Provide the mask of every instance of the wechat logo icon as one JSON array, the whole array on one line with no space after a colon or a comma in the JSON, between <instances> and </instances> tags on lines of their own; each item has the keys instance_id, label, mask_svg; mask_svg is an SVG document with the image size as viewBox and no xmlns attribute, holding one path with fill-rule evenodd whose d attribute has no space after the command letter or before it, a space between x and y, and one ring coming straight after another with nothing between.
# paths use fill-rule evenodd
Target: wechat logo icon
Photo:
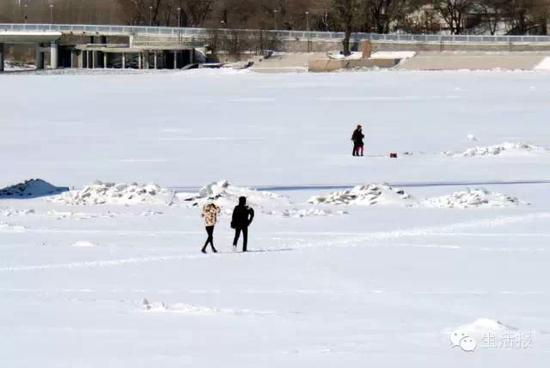
<instances>
[{"instance_id":1,"label":"wechat logo icon","mask_svg":"<svg viewBox=\"0 0 550 368\"><path fill-rule=\"evenodd\" d=\"M452 347L460 347L463 351L467 352L471 352L475 351L478 345L476 339L470 336L466 331L462 330L456 330L451 334L450 339Z\"/></svg>"}]
</instances>

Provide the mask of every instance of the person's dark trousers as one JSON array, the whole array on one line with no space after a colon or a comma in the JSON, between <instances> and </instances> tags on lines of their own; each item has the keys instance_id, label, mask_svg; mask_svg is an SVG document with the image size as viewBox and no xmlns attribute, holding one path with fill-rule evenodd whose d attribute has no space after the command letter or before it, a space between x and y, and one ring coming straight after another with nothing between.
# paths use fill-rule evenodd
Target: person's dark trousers
<instances>
[{"instance_id":1,"label":"person's dark trousers","mask_svg":"<svg viewBox=\"0 0 550 368\"><path fill-rule=\"evenodd\" d=\"M352 156L358 156L358 146L359 148L358 144L354 143L353 149Z\"/></svg>"},{"instance_id":2,"label":"person's dark trousers","mask_svg":"<svg viewBox=\"0 0 550 368\"><path fill-rule=\"evenodd\" d=\"M214 226L208 226L207 225L206 230L208 237L205 243L203 249L202 247L202 252L205 252L208 245L210 244L213 251L213 252L217 252L217 251L214 246L213 239Z\"/></svg>"},{"instance_id":3,"label":"person's dark trousers","mask_svg":"<svg viewBox=\"0 0 550 368\"><path fill-rule=\"evenodd\" d=\"M240 235L241 231L243 235L243 251L246 252L247 250L247 244L248 232L248 228L246 227L242 227L244 228L236 228L235 231L235 236L233 244L236 248Z\"/></svg>"}]
</instances>

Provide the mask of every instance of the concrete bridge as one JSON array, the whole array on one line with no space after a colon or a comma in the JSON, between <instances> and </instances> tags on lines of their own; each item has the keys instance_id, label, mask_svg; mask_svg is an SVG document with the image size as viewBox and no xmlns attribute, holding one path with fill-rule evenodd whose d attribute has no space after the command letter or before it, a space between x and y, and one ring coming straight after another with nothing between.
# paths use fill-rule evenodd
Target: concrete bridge
<instances>
[{"instance_id":1,"label":"concrete bridge","mask_svg":"<svg viewBox=\"0 0 550 368\"><path fill-rule=\"evenodd\" d=\"M95 68L116 67L123 69L127 67L138 68L180 68L195 62L197 55L195 51L198 47L203 45L197 41L201 39L189 35L193 33L190 29L178 28L111 26L20 24L0 24L0 72L4 69L5 45L34 45L36 52L36 63L37 69L43 69L46 55L49 59L49 68L54 69L61 67Z\"/></svg>"},{"instance_id":2,"label":"concrete bridge","mask_svg":"<svg viewBox=\"0 0 550 368\"><path fill-rule=\"evenodd\" d=\"M31 44L36 45L37 61L37 67L43 67L44 58L42 53L49 52L50 54L50 62L52 68L57 68L58 52L58 41L62 36L62 32L46 31L25 32L17 31L0 31L0 72L4 71L4 44ZM44 45L49 45L48 48Z\"/></svg>"},{"instance_id":3,"label":"concrete bridge","mask_svg":"<svg viewBox=\"0 0 550 368\"><path fill-rule=\"evenodd\" d=\"M242 30L105 25L29 24L0 24L0 59L3 59L4 44L36 44L36 64L38 69L44 67L44 56L49 54L50 68L65 67L94 68L100 67L135 68L180 68L197 61L197 49L206 45L216 36L251 38L263 37L277 41L277 48L282 51L297 52L327 51L337 49L344 36L342 32L321 32L262 30ZM423 51L461 50L496 51L550 51L550 36L498 36L474 35L389 34L354 33L351 40L356 46L367 39L372 42L375 50L400 50ZM0 62L0 72L4 66Z\"/></svg>"}]
</instances>

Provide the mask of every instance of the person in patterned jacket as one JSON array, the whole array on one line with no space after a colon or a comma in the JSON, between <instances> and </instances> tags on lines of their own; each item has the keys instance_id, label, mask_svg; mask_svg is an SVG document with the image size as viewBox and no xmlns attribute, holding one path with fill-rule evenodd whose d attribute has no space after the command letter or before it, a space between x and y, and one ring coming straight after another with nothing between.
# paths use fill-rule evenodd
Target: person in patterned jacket
<instances>
[{"instance_id":1,"label":"person in patterned jacket","mask_svg":"<svg viewBox=\"0 0 550 368\"><path fill-rule=\"evenodd\" d=\"M203 208L202 212L202 216L205 222L206 230L208 237L202 249L202 253L207 253L206 250L207 247L210 243L213 253L218 253L214 246L213 238L214 228L217 222L217 218L221 210L216 204L212 203L207 203Z\"/></svg>"}]
</instances>

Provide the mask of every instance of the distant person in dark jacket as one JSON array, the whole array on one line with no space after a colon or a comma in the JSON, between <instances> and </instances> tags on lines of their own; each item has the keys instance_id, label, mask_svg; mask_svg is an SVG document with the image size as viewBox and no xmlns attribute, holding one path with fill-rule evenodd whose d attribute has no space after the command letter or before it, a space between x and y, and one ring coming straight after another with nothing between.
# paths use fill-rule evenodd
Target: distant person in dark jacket
<instances>
[{"instance_id":1,"label":"distant person in dark jacket","mask_svg":"<svg viewBox=\"0 0 550 368\"><path fill-rule=\"evenodd\" d=\"M362 131L362 126L358 125L354 132L353 132L351 140L352 140L354 145L353 147L353 151L352 155L355 156L363 156L364 154L364 142L363 140L365 136L364 135Z\"/></svg>"},{"instance_id":2,"label":"distant person in dark jacket","mask_svg":"<svg viewBox=\"0 0 550 368\"><path fill-rule=\"evenodd\" d=\"M246 197L240 197L238 206L235 207L233 213L232 217L231 226L235 231L235 235L233 245L236 250L237 244L242 231L243 237L243 252L247 252L248 229L254 218L254 210L246 205Z\"/></svg>"}]
</instances>

